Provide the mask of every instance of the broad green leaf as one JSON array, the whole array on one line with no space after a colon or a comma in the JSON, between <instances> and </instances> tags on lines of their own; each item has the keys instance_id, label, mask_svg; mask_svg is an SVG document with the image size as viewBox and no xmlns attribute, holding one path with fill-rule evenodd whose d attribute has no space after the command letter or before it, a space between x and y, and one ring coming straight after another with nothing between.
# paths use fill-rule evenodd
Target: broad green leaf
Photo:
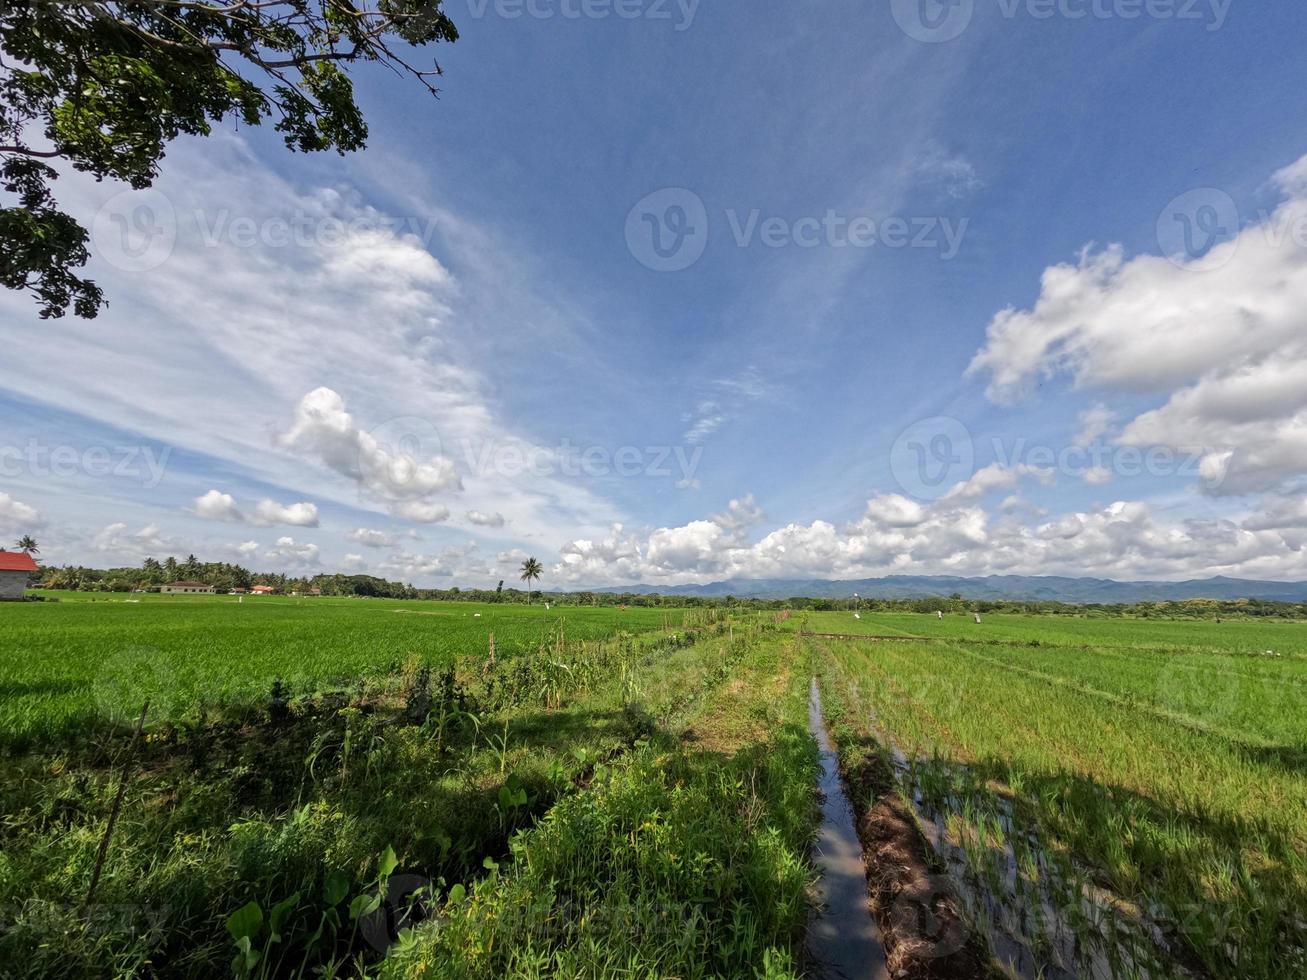
<instances>
[{"instance_id":1,"label":"broad green leaf","mask_svg":"<svg viewBox=\"0 0 1307 980\"><path fill-rule=\"evenodd\" d=\"M369 894L365 893L356 897L351 904L349 913L351 919L357 919L373 912L380 906L381 900L380 894Z\"/></svg>"},{"instance_id":2,"label":"broad green leaf","mask_svg":"<svg viewBox=\"0 0 1307 980\"><path fill-rule=\"evenodd\" d=\"M348 893L350 881L349 877L344 871L336 870L328 876L324 885L324 900L328 906L334 906L340 903Z\"/></svg>"},{"instance_id":3,"label":"broad green leaf","mask_svg":"<svg viewBox=\"0 0 1307 980\"><path fill-rule=\"evenodd\" d=\"M393 847L388 846L382 854L379 860L379 878L383 880L387 879L392 873L398 865L398 861L394 852Z\"/></svg>"},{"instance_id":4,"label":"broad green leaf","mask_svg":"<svg viewBox=\"0 0 1307 980\"><path fill-rule=\"evenodd\" d=\"M227 929L231 936L238 941L242 939L252 938L258 934L263 922L263 914L258 902L251 901L229 917L226 924Z\"/></svg>"},{"instance_id":5,"label":"broad green leaf","mask_svg":"<svg viewBox=\"0 0 1307 980\"><path fill-rule=\"evenodd\" d=\"M299 905L300 893L296 892L284 901L274 906L269 915L269 928L271 939L275 941L280 941L283 928L291 912Z\"/></svg>"}]
</instances>

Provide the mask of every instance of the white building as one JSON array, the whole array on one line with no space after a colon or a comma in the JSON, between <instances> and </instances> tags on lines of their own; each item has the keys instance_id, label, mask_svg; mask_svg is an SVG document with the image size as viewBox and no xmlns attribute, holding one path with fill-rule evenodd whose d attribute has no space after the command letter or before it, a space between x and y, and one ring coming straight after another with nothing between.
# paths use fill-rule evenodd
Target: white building
<instances>
[{"instance_id":1,"label":"white building","mask_svg":"<svg viewBox=\"0 0 1307 980\"><path fill-rule=\"evenodd\" d=\"M0 551L0 600L23 600L30 576L38 572L38 567L30 555L20 552L15 553Z\"/></svg>"},{"instance_id":2,"label":"white building","mask_svg":"<svg viewBox=\"0 0 1307 980\"><path fill-rule=\"evenodd\" d=\"M216 590L213 586L193 581L179 581L161 586L161 593L166 594L214 594Z\"/></svg>"}]
</instances>

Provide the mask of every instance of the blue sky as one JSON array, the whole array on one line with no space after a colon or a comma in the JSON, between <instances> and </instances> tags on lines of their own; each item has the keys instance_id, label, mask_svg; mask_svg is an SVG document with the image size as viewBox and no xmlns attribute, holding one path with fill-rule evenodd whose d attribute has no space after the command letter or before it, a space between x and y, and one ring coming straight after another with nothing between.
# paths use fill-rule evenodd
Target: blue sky
<instances>
[{"instance_id":1,"label":"blue sky","mask_svg":"<svg viewBox=\"0 0 1307 980\"><path fill-rule=\"evenodd\" d=\"M546 586L707 581L732 576L851 577L892 572L1048 573L1167 579L1220 574L1306 579L1307 361L1307 126L1306 67L1295 51L1307 17L1296 5L1177 0L1000 0L738 5L630 0L624 5L534 0L535 17L509 0L462 0L446 8L463 37L436 53L445 72L440 100L379 69L354 76L372 130L368 150L349 156L288 154L271 130L230 129L172 145L156 188L139 194L66 175L59 199L93 224L94 273L112 304L96 321L39 321L22 296L0 296L0 534L36 533L47 561L104 565L186 552L289 572L361 570L426 585L492 585L530 553L546 562Z\"/></svg>"}]
</instances>

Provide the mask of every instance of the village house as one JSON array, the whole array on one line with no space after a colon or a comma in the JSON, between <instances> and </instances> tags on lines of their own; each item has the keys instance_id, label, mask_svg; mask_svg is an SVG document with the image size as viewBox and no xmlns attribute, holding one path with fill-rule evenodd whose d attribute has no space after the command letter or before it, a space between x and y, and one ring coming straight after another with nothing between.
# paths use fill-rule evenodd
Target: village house
<instances>
[{"instance_id":1,"label":"village house","mask_svg":"<svg viewBox=\"0 0 1307 980\"><path fill-rule=\"evenodd\" d=\"M166 594L214 594L216 590L213 586L194 581L179 581L161 586L161 593Z\"/></svg>"},{"instance_id":2,"label":"village house","mask_svg":"<svg viewBox=\"0 0 1307 980\"><path fill-rule=\"evenodd\" d=\"M277 590L274 586L264 585L254 585L250 591L252 595L271 595L275 594Z\"/></svg>"},{"instance_id":3,"label":"village house","mask_svg":"<svg viewBox=\"0 0 1307 980\"><path fill-rule=\"evenodd\" d=\"M38 572L39 568L30 555L20 552L15 553L0 551L0 600L20 600L24 598L30 576Z\"/></svg>"}]
</instances>

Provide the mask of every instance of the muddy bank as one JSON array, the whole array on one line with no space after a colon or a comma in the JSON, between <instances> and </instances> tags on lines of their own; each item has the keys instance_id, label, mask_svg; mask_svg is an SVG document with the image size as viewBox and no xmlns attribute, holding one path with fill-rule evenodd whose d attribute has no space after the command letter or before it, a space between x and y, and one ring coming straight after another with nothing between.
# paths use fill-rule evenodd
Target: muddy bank
<instances>
[{"instance_id":1,"label":"muddy bank","mask_svg":"<svg viewBox=\"0 0 1307 980\"><path fill-rule=\"evenodd\" d=\"M854 768L843 768L826 735L824 720L820 717L820 696L814 679L811 711L818 713L810 723L821 747L824 768L829 759L835 780L847 786L865 878L857 884L865 899L868 894L884 948L888 974L898 980L973 980L1000 976L980 940L968 931L961 911L963 906L948 876L937 873L932 860L933 852L896 787L892 770L873 743L860 747Z\"/></svg>"}]
</instances>

